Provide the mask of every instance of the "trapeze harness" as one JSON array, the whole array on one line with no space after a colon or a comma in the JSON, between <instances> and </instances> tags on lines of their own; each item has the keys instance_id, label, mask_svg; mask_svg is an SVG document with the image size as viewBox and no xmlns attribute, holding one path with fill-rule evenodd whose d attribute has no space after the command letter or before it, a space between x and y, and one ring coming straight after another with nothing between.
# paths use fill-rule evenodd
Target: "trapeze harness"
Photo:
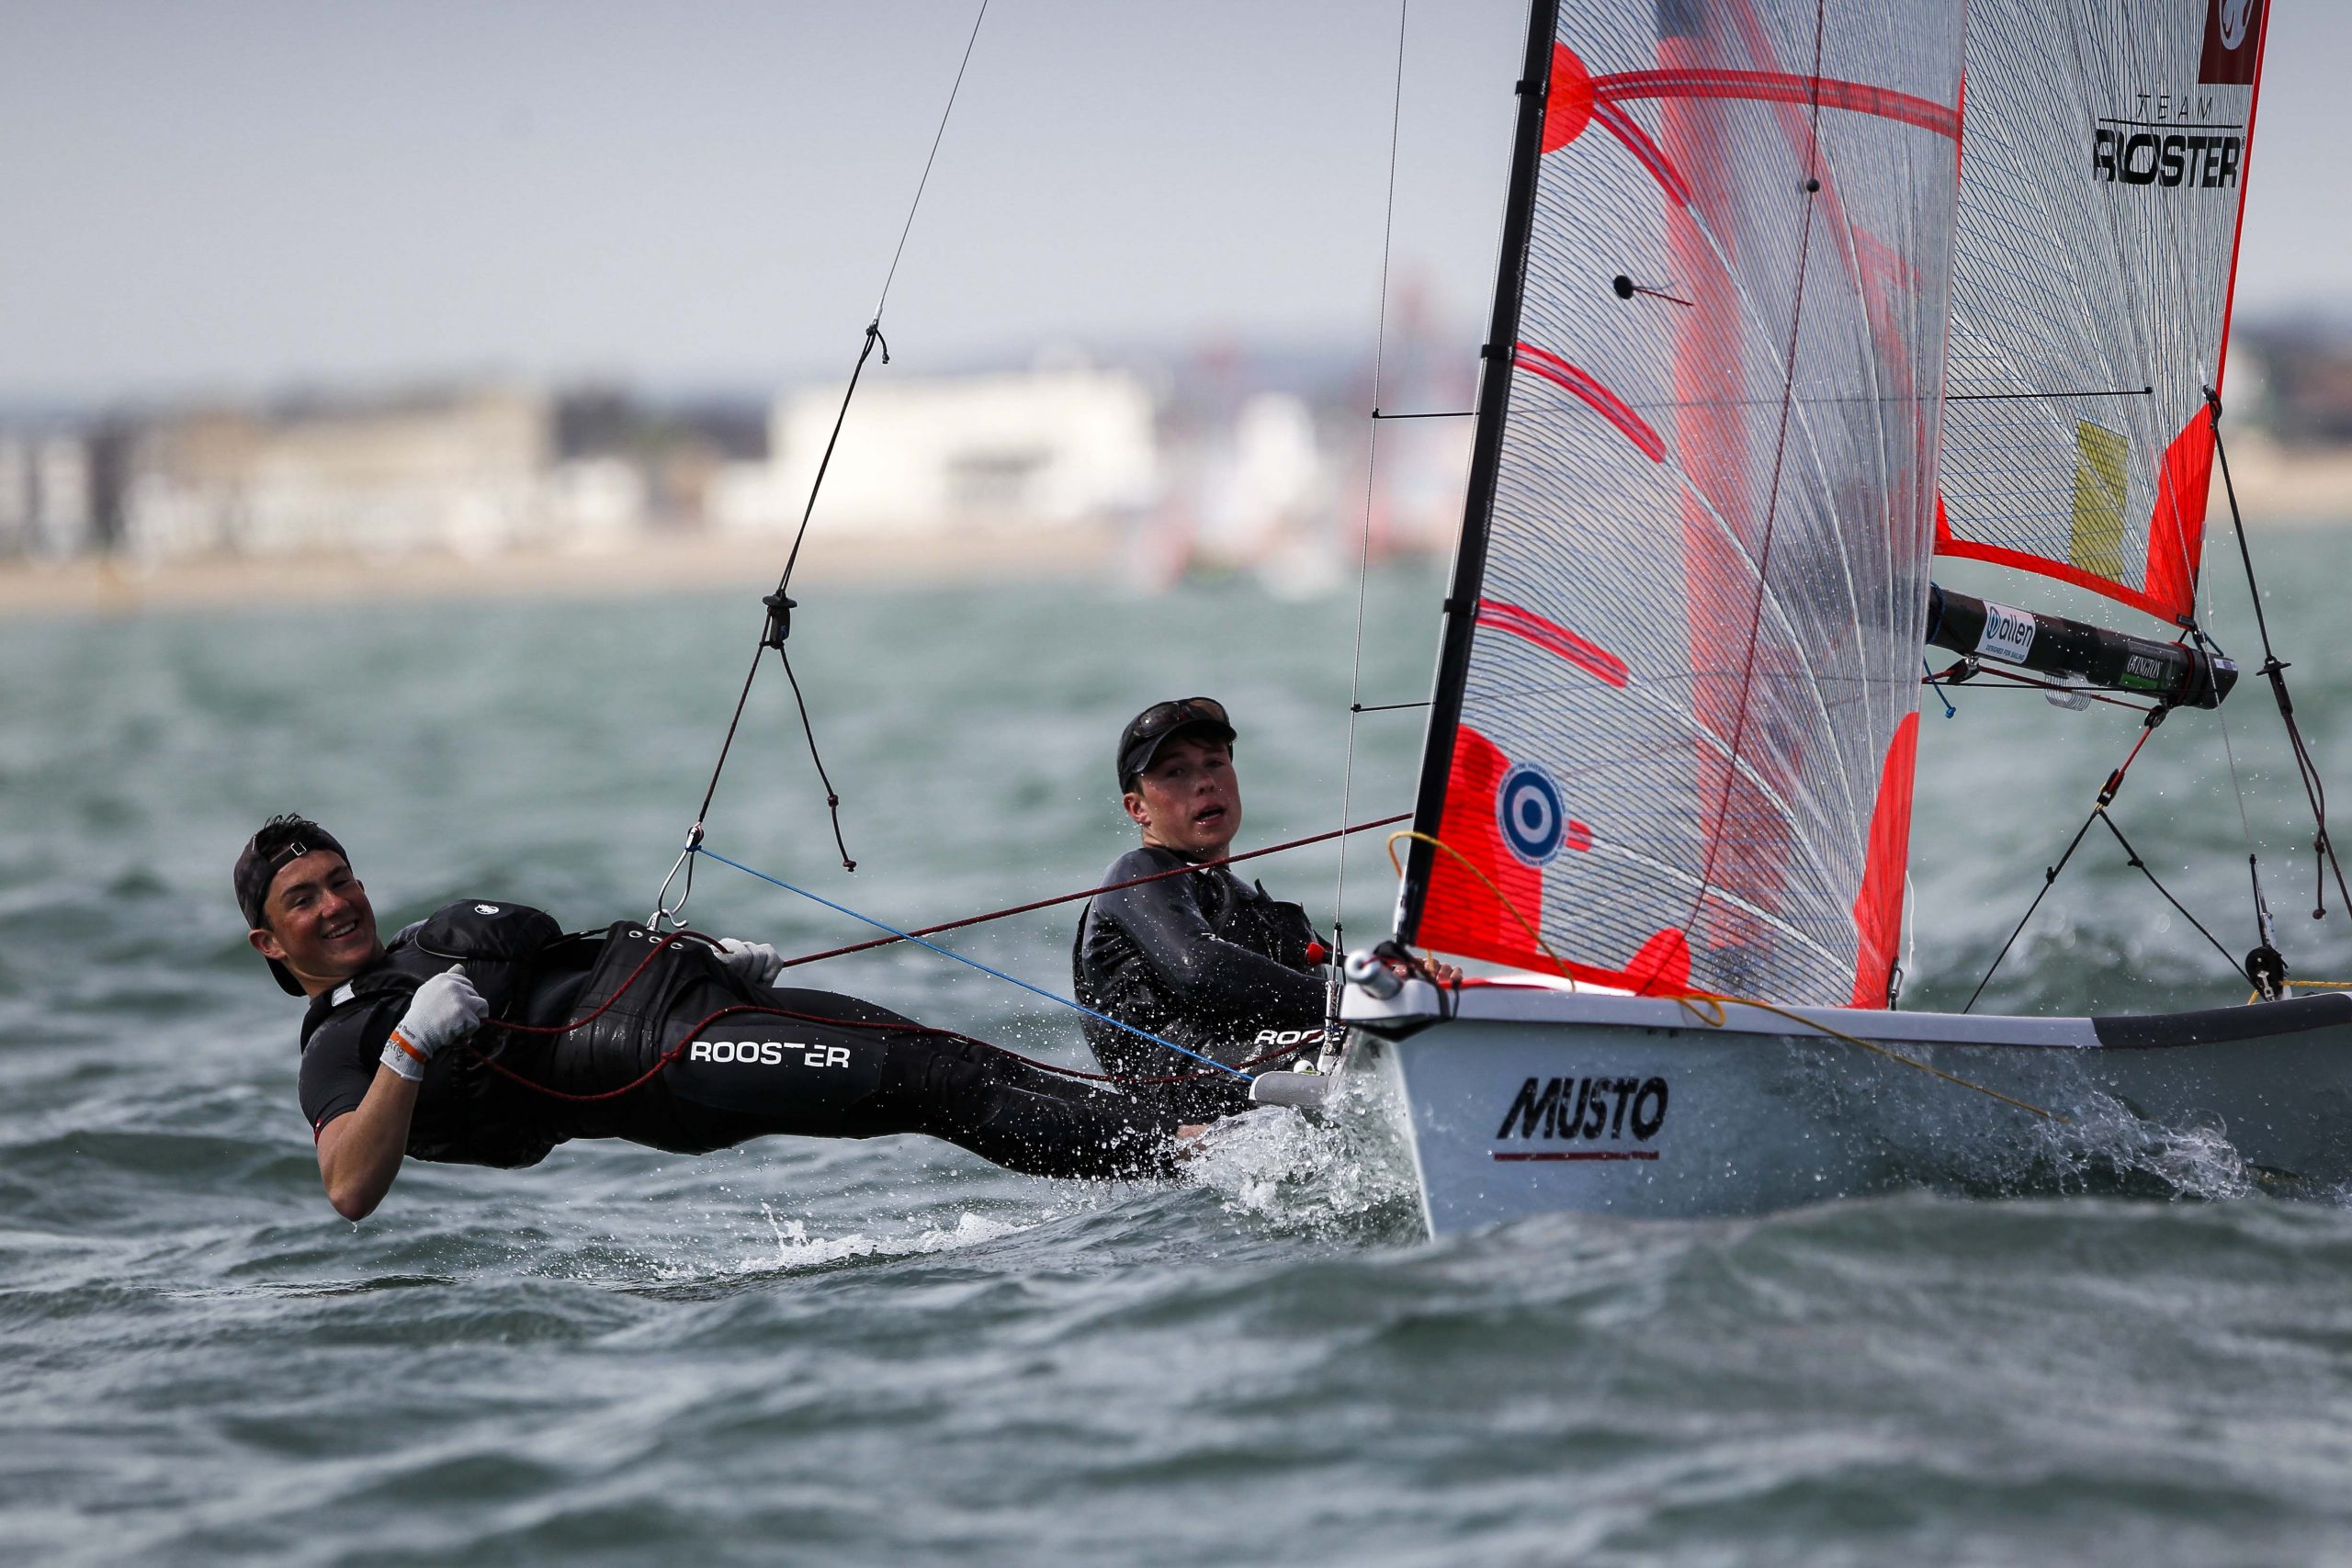
<instances>
[{"instance_id":1,"label":"trapeze harness","mask_svg":"<svg viewBox=\"0 0 2352 1568\"><path fill-rule=\"evenodd\" d=\"M1076 997L1088 1007L1233 1066L1277 1066L1300 1055L1312 1063L1323 1044L1327 995L1319 962L1323 945L1301 906L1279 901L1221 865L1100 895L1088 905L1072 948ZM1228 1114L1249 1107L1249 1083L1231 1075L1192 1073L1169 1082L1163 1077L1190 1065L1163 1047L1091 1018L1083 1025L1091 1046L1106 1071L1131 1084L1130 1093L1159 1100L1186 1121ZM1168 849L1147 845L1128 852L1109 867L1104 882L1125 881L1182 866L1185 859Z\"/></svg>"},{"instance_id":2,"label":"trapeze harness","mask_svg":"<svg viewBox=\"0 0 2352 1568\"><path fill-rule=\"evenodd\" d=\"M425 1070L406 1146L413 1158L505 1168L532 1166L570 1138L617 1138L673 1153L702 1154L770 1134L859 1138L912 1133L942 1137L1012 1170L1051 1177L1165 1175L1171 1124L1161 1107L1061 1078L990 1046L833 992L758 987L731 975L701 940L621 921L602 932L565 935L548 914L520 906L467 899L396 935L379 964L313 1001L301 1027L300 1104L315 1133L362 1102L387 1037L422 981L460 964L490 1006L492 1021L471 1039L437 1053Z\"/></svg>"}]
</instances>

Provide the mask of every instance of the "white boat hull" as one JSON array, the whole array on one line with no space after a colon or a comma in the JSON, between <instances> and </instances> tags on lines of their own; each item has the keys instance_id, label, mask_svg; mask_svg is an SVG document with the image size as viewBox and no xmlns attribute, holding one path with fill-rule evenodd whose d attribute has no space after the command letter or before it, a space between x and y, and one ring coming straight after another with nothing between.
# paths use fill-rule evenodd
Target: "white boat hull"
<instances>
[{"instance_id":1,"label":"white boat hull","mask_svg":"<svg viewBox=\"0 0 2352 1568\"><path fill-rule=\"evenodd\" d=\"M2083 1189L2086 1169L2172 1145L2220 1149L2245 1179L2283 1190L2327 1192L2352 1182L2352 996L2332 994L2218 1011L2137 1018L2030 1019L1800 1009L1833 1028L2064 1117L2053 1121L1758 1009L1729 1005L1718 1027L1675 1001L1530 987L1472 987L1439 1016L1431 988L1414 985L1386 1002L1351 990L1346 1015L1356 1025L1347 1070L1385 1077L1408 1132L1430 1231L1442 1235L1541 1212L1573 1210L1652 1217L1746 1214L1910 1188L2021 1193Z\"/></svg>"}]
</instances>

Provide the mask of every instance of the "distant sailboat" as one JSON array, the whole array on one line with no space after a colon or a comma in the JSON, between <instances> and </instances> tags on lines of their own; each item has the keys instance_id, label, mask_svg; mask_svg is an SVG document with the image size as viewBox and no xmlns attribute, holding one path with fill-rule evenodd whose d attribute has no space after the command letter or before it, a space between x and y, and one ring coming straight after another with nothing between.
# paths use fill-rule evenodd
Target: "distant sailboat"
<instances>
[{"instance_id":1,"label":"distant sailboat","mask_svg":"<svg viewBox=\"0 0 2352 1568\"><path fill-rule=\"evenodd\" d=\"M2219 378L2264 22L2260 0L1612 0L1573 7L1535 0L1472 472L1396 919L1398 941L1511 966L1522 978L1447 993L1363 965L1343 999L1351 1071L1385 1076L1398 1090L1433 1231L1561 1207L1662 1215L1753 1211L2027 1166L2041 1128L2115 1105L2164 1125L2218 1117L2251 1164L2328 1182L2352 1178L2352 997L2319 996L2212 1013L2125 1019L2007 1019L1888 1011L1900 942L1923 645L1963 638L1964 675L1993 665L2139 691L2163 707L2215 704L2236 673L2209 650L1932 593L1928 562L1939 548L2077 583L2174 625L2194 609Z\"/></svg>"}]
</instances>

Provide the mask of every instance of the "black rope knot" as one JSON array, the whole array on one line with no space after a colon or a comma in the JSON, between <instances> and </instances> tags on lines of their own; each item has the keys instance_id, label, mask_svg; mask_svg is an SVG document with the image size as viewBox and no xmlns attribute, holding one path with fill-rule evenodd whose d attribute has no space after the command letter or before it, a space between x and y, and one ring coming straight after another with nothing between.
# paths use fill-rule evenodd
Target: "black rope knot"
<instances>
[{"instance_id":1,"label":"black rope knot","mask_svg":"<svg viewBox=\"0 0 2352 1568\"><path fill-rule=\"evenodd\" d=\"M781 590L762 597L762 602L768 611L760 643L762 649L774 649L781 652L790 631L790 613L797 606L796 601Z\"/></svg>"}]
</instances>

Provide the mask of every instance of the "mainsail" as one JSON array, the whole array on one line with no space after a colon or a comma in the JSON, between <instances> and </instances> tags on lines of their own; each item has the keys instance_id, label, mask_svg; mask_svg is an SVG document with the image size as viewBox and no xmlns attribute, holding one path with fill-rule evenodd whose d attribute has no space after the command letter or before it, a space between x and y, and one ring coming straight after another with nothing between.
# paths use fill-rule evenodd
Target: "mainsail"
<instances>
[{"instance_id":1,"label":"mainsail","mask_svg":"<svg viewBox=\"0 0 2352 1568\"><path fill-rule=\"evenodd\" d=\"M1970 0L1962 176L1956 239L1938 553L1991 560L2086 587L2172 623L2190 613L2199 563L2214 444L2206 390L2220 387L2266 17L2262 0Z\"/></svg>"},{"instance_id":2,"label":"mainsail","mask_svg":"<svg viewBox=\"0 0 2352 1568\"><path fill-rule=\"evenodd\" d=\"M1645 989L1704 988L1811 1004L1883 1004L1900 927L1959 156L1962 7L1943 0L1610 0L1563 17L1539 0L1531 25L1523 104L1464 536L1450 595L1416 818L1416 840L1399 904L1399 934L1434 949L1536 969Z\"/></svg>"}]
</instances>

